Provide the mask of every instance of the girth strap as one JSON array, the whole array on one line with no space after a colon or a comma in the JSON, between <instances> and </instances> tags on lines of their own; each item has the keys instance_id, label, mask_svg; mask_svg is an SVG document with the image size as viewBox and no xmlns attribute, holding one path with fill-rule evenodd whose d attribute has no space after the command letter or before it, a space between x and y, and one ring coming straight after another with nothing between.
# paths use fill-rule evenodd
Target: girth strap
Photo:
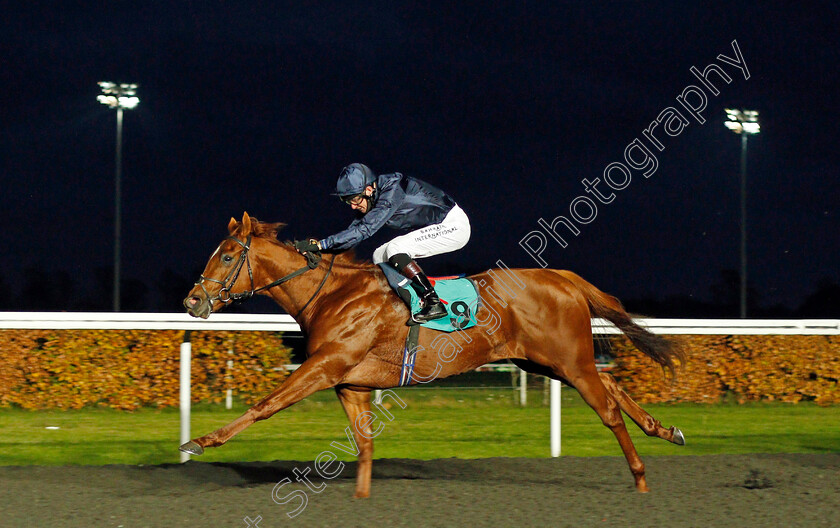
<instances>
[{"instance_id":1,"label":"girth strap","mask_svg":"<svg viewBox=\"0 0 840 528\"><path fill-rule=\"evenodd\" d=\"M413 379L413 375L418 349L419 331L420 327L416 325L409 328L409 332L407 336L403 353L403 358L399 383L400 387L409 385Z\"/></svg>"}]
</instances>

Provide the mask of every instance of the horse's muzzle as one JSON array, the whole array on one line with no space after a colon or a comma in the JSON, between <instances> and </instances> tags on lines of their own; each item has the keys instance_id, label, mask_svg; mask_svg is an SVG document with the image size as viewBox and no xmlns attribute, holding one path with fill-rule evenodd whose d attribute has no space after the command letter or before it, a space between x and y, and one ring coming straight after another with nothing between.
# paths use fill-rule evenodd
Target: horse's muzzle
<instances>
[{"instance_id":1,"label":"horse's muzzle","mask_svg":"<svg viewBox=\"0 0 840 528\"><path fill-rule=\"evenodd\" d=\"M206 298L203 298L197 295L193 295L184 299L183 304L186 310L191 316L206 319L208 318L211 312L211 305Z\"/></svg>"}]
</instances>

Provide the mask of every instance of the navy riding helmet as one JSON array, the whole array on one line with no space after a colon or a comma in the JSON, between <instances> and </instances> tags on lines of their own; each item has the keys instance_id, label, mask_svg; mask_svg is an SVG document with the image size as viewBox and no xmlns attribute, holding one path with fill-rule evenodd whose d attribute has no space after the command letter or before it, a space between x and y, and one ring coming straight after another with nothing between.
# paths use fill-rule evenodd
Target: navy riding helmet
<instances>
[{"instance_id":1,"label":"navy riding helmet","mask_svg":"<svg viewBox=\"0 0 840 528\"><path fill-rule=\"evenodd\" d=\"M377 189L374 190L372 196L366 196L362 195L365 189L369 185L373 185L376 180L376 175L368 166L361 163L352 163L342 169L335 186L335 192L331 194L338 196L343 202L348 203L361 194L368 203L366 212L370 210L376 200Z\"/></svg>"},{"instance_id":2,"label":"navy riding helmet","mask_svg":"<svg viewBox=\"0 0 840 528\"><path fill-rule=\"evenodd\" d=\"M336 184L336 191L332 194L338 196L345 201L362 193L368 185L372 185L376 181L377 177L375 173L366 165L359 163L353 163L343 168Z\"/></svg>"}]
</instances>

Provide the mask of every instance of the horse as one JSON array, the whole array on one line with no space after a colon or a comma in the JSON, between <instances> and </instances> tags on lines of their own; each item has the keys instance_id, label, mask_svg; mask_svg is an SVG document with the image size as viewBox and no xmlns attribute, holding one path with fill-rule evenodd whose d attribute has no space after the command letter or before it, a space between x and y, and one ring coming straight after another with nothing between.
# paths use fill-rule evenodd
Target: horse
<instances>
[{"instance_id":1,"label":"horse","mask_svg":"<svg viewBox=\"0 0 840 528\"><path fill-rule=\"evenodd\" d=\"M278 233L286 224L261 222L245 213L240 221L230 218L227 236L212 254L200 278L183 302L190 315L205 318L233 301L244 300L255 294L268 295L296 320L306 337L306 360L273 391L229 424L180 446L181 451L200 456L206 448L220 446L256 421L264 420L316 392L333 387L351 425L358 452L355 498L370 496L373 448L371 390L400 387L407 333L408 309L390 287L378 266L357 260L350 252L300 255L290 242L278 241ZM420 329L410 385L467 372L487 363L508 359L527 372L544 375L574 387L616 437L628 464L638 492L649 492L644 465L626 429L622 410L647 434L684 446L684 435L677 427L666 428L631 399L610 374L596 370L591 317L608 319L628 337L634 346L675 376L678 367L684 365L685 355L679 346L637 325L616 297L606 294L571 271L547 269L497 269L469 277L480 287L481 306L474 316L483 323L454 333L457 337L424 328Z\"/></svg>"}]
</instances>

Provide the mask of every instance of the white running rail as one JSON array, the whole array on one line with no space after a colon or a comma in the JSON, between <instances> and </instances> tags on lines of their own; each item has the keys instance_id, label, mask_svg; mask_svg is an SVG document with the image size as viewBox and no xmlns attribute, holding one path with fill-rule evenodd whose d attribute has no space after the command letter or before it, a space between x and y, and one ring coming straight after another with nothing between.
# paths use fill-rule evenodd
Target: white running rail
<instances>
[{"instance_id":1,"label":"white running rail","mask_svg":"<svg viewBox=\"0 0 840 528\"><path fill-rule=\"evenodd\" d=\"M214 314L207 320L193 318L185 313L138 313L110 312L96 313L74 312L0 312L0 329L95 329L108 330L131 329L145 330L268 331L300 332L300 328L291 316L286 314ZM669 319L647 318L634 320L653 333L667 335L840 335L840 320L827 319L779 320L740 319ZM186 333L180 348L180 372L181 444L190 440L190 378L191 344ZM550 450L553 458L561 454L560 418L560 381L551 380L550 393L551 397ZM602 319L592 318L593 334L619 334L617 327ZM189 460L189 455L182 453L181 461Z\"/></svg>"}]
</instances>

